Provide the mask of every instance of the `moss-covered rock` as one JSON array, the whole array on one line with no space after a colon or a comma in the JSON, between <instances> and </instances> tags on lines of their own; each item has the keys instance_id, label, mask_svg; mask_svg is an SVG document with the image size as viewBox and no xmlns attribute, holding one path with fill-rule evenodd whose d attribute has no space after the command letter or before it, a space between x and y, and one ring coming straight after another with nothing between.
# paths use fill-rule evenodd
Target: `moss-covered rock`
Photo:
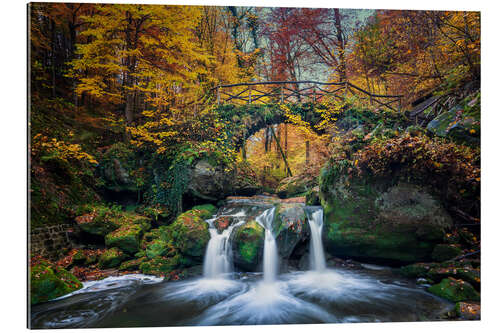
<instances>
[{"instance_id":1,"label":"moss-covered rock","mask_svg":"<svg viewBox=\"0 0 500 333\"><path fill-rule=\"evenodd\" d=\"M42 262L39 264L35 265L30 268L30 299L32 305L51 300L82 288L82 283L72 274L67 271L63 268L52 265L46 262Z\"/></svg>"},{"instance_id":2,"label":"moss-covered rock","mask_svg":"<svg viewBox=\"0 0 500 333\"><path fill-rule=\"evenodd\" d=\"M443 263L417 263L401 267L399 271L403 275L410 278L427 278L435 281L439 281L445 278L450 277L463 280L469 283L479 290L480 286L480 272L479 268L474 268L469 262L445 262Z\"/></svg>"},{"instance_id":3,"label":"moss-covered rock","mask_svg":"<svg viewBox=\"0 0 500 333\"><path fill-rule=\"evenodd\" d=\"M118 219L115 218L111 211L105 207L99 207L96 211L76 217L75 220L79 227L84 231L91 234L100 236L104 236L109 233L119 228L120 224Z\"/></svg>"},{"instance_id":4,"label":"moss-covered rock","mask_svg":"<svg viewBox=\"0 0 500 333\"><path fill-rule=\"evenodd\" d=\"M133 254L139 251L139 246L143 230L140 225L125 225L116 230L111 233L107 234L105 238L105 243L108 248L116 247L130 254Z\"/></svg>"},{"instance_id":5,"label":"moss-covered rock","mask_svg":"<svg viewBox=\"0 0 500 333\"><path fill-rule=\"evenodd\" d=\"M120 264L119 269L119 270L124 271L129 271L138 270L141 263L145 262L147 258L143 257L142 258L138 258L125 261Z\"/></svg>"},{"instance_id":6,"label":"moss-covered rock","mask_svg":"<svg viewBox=\"0 0 500 333\"><path fill-rule=\"evenodd\" d=\"M202 216L207 216L203 214L208 214L206 210L194 209L196 210L190 210L178 216L176 220L168 227L168 236L172 242L182 255L189 256L197 260L201 261L205 251L206 246L210 238L210 235L208 229L209 227Z\"/></svg>"},{"instance_id":7,"label":"moss-covered rock","mask_svg":"<svg viewBox=\"0 0 500 333\"><path fill-rule=\"evenodd\" d=\"M427 126L427 130L437 136L450 138L460 143L478 144L480 141L480 132L479 109L475 110L475 105L467 111L465 106L460 104L455 106L451 110L442 113L430 122Z\"/></svg>"},{"instance_id":8,"label":"moss-covered rock","mask_svg":"<svg viewBox=\"0 0 500 333\"><path fill-rule=\"evenodd\" d=\"M306 238L308 234L308 230L306 214L304 208L304 204L296 203L283 203L278 205L274 215L273 227L279 254L281 258L289 258L298 242Z\"/></svg>"},{"instance_id":9,"label":"moss-covered rock","mask_svg":"<svg viewBox=\"0 0 500 333\"><path fill-rule=\"evenodd\" d=\"M355 257L367 260L384 260L398 262L415 262L428 260L436 244L442 242L445 228L451 227L451 219L440 203L436 200L424 189L415 185L403 183L393 184L393 180L380 177L358 177L348 174L347 169L354 167L348 160L325 166L320 175L320 195L325 216L325 248L333 255Z\"/></svg>"},{"instance_id":10,"label":"moss-covered rock","mask_svg":"<svg viewBox=\"0 0 500 333\"><path fill-rule=\"evenodd\" d=\"M452 259L460 255L461 251L460 247L458 245L454 244L440 244L436 245L432 253L432 259L436 261L441 262Z\"/></svg>"},{"instance_id":11,"label":"moss-covered rock","mask_svg":"<svg viewBox=\"0 0 500 333\"><path fill-rule=\"evenodd\" d=\"M168 253L168 252L172 250L172 248L169 243L168 243L162 239L154 239L154 240L147 244L146 251L145 249L146 256L150 259L154 258L158 256L162 256Z\"/></svg>"},{"instance_id":12,"label":"moss-covered rock","mask_svg":"<svg viewBox=\"0 0 500 333\"><path fill-rule=\"evenodd\" d=\"M217 208L214 205L210 204L203 204L205 205L200 205L194 206L191 210L199 211L198 213L201 218L206 219L210 218L217 212Z\"/></svg>"},{"instance_id":13,"label":"moss-covered rock","mask_svg":"<svg viewBox=\"0 0 500 333\"><path fill-rule=\"evenodd\" d=\"M143 274L147 274L159 276L164 276L168 274L178 267L180 263L180 256L181 255L177 254L171 257L163 256L156 257L150 260L144 261L139 265L139 269Z\"/></svg>"},{"instance_id":14,"label":"moss-covered rock","mask_svg":"<svg viewBox=\"0 0 500 333\"><path fill-rule=\"evenodd\" d=\"M122 261L124 261L127 257L127 255L121 250L115 247L115 248L108 249L103 252L100 256L98 262L99 269L100 268L111 268L118 267Z\"/></svg>"},{"instance_id":15,"label":"moss-covered rock","mask_svg":"<svg viewBox=\"0 0 500 333\"><path fill-rule=\"evenodd\" d=\"M469 301L479 301L480 297L479 293L468 283L462 280L450 277L445 279L444 279L438 284L436 284L428 288L428 291L438 296L449 300L454 302Z\"/></svg>"},{"instance_id":16,"label":"moss-covered rock","mask_svg":"<svg viewBox=\"0 0 500 333\"><path fill-rule=\"evenodd\" d=\"M264 243L265 232L262 226L254 220L251 220L238 228L234 233L233 248L233 259L235 264L245 270L250 271L256 271L260 262L261 255Z\"/></svg>"}]
</instances>

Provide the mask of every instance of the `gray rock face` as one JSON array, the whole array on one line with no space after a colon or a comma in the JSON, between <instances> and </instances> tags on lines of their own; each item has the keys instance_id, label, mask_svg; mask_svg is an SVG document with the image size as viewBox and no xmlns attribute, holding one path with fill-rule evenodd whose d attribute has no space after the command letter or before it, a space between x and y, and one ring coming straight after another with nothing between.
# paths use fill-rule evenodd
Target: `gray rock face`
<instances>
[{"instance_id":1,"label":"gray rock face","mask_svg":"<svg viewBox=\"0 0 500 333\"><path fill-rule=\"evenodd\" d=\"M191 180L188 189L195 197L207 200L215 201L224 197L227 191L229 186L227 177L222 170L216 168L206 161L202 160L197 162L191 172Z\"/></svg>"},{"instance_id":2,"label":"gray rock face","mask_svg":"<svg viewBox=\"0 0 500 333\"><path fill-rule=\"evenodd\" d=\"M379 217L389 223L396 225L427 225L441 228L451 226L451 218L441 205L441 204L425 191L413 185L404 183L393 187L381 195L376 201L376 205L379 209ZM425 234L425 230L420 232Z\"/></svg>"},{"instance_id":3,"label":"gray rock face","mask_svg":"<svg viewBox=\"0 0 500 333\"><path fill-rule=\"evenodd\" d=\"M225 170L221 167L211 165L207 160L200 160L193 167L191 173L191 179L188 188L188 193L194 197L202 200L215 201L220 200L230 195L253 195L257 192L259 188L257 179L250 168L246 166L238 165L232 170Z\"/></svg>"}]
</instances>

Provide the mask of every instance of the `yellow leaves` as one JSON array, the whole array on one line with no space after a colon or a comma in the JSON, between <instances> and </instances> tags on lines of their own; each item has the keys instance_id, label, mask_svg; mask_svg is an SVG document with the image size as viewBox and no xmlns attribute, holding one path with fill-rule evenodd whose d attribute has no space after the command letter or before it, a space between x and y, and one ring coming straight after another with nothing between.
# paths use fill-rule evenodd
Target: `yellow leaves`
<instances>
[{"instance_id":1,"label":"yellow leaves","mask_svg":"<svg viewBox=\"0 0 500 333\"><path fill-rule=\"evenodd\" d=\"M472 128L469 132L471 133L469 134L473 134L477 132L473 129Z\"/></svg>"},{"instance_id":2,"label":"yellow leaves","mask_svg":"<svg viewBox=\"0 0 500 333\"><path fill-rule=\"evenodd\" d=\"M31 149L31 154L41 154L42 158L44 157L50 156L50 158L56 158L64 161L75 160L86 162L96 165L98 164L98 161L91 155L83 151L79 144L70 144L63 141L58 140L55 138L50 139L45 136L43 136L39 133L32 138Z\"/></svg>"}]
</instances>

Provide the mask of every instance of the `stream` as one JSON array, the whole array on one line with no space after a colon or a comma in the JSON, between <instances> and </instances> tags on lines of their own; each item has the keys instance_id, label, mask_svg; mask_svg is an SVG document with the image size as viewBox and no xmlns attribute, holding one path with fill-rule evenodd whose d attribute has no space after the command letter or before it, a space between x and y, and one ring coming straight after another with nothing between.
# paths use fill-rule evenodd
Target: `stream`
<instances>
[{"instance_id":1,"label":"stream","mask_svg":"<svg viewBox=\"0 0 500 333\"><path fill-rule=\"evenodd\" d=\"M369 265L356 269L332 268L328 267L322 244L323 210L317 207L306 207L307 217L310 229L310 271L291 270L280 272L280 260L273 231L274 207L267 202L255 202L242 199L236 200L221 208L216 216L207 220L211 237L204 258L203 276L177 282L164 282L162 278L135 274L111 277L98 281L85 282L82 289L53 301L31 307L31 324L33 328L122 327L208 325L337 323L435 320L452 308L453 304L432 295L413 282L394 275L389 268ZM231 236L242 224L254 218L265 230L263 254L263 272L239 272L233 266ZM214 225L215 219L221 216L233 217L233 223L220 233Z\"/></svg>"}]
</instances>

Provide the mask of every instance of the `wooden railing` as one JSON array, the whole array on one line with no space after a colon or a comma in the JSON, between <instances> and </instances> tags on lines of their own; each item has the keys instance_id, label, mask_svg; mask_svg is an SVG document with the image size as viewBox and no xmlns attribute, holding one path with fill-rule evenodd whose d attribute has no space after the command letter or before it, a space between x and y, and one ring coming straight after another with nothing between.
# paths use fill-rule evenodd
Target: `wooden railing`
<instances>
[{"instance_id":1,"label":"wooden railing","mask_svg":"<svg viewBox=\"0 0 500 333\"><path fill-rule=\"evenodd\" d=\"M268 81L264 82L254 82L220 85L216 87L217 104L233 102L234 103L242 102L247 104L258 103L290 103L311 102L316 103L326 96L342 99L346 97L348 93L355 95L361 95L361 99L369 100L370 104L376 103L381 106L384 106L394 111L401 111L402 101L403 95L384 95L371 93L349 82L330 82L306 81Z\"/></svg>"}]
</instances>

